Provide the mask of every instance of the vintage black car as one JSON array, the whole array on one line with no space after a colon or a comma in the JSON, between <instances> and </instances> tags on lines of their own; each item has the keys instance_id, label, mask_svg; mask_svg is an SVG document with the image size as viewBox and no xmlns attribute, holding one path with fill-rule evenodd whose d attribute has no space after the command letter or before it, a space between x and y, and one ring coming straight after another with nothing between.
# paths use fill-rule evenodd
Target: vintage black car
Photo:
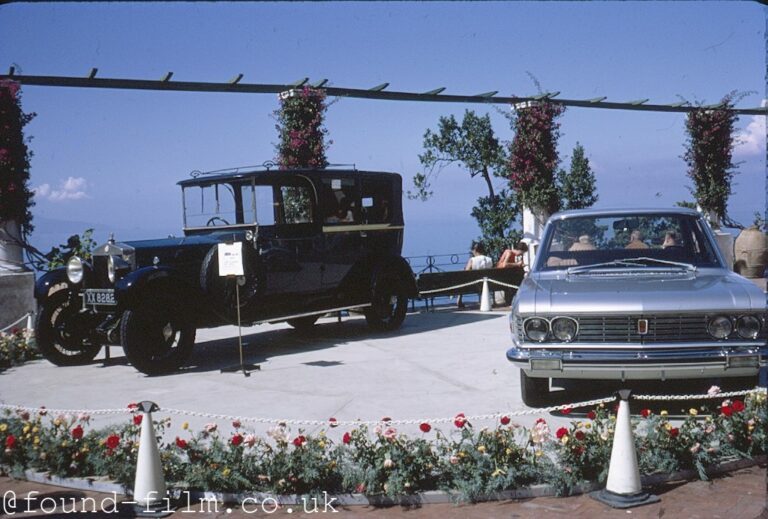
<instances>
[{"instance_id":1,"label":"vintage black car","mask_svg":"<svg viewBox=\"0 0 768 519\"><path fill-rule=\"evenodd\" d=\"M39 305L36 326L37 346L48 360L60 366L91 362L104 344L121 344L130 363L142 373L159 374L182 366L194 347L196 329L238 323L253 324L286 321L295 328L308 330L322 314L349 309L362 309L371 328L384 331L399 328L405 317L408 298L416 296L416 286L410 267L401 256L404 227L402 212L402 180L400 174L342 169L300 170L270 170L266 168L242 168L193 174L193 178L179 182L182 189L184 237L121 243L113 239L95 249L91 262L73 256L66 267L49 272L36 281L35 295ZM218 244L242 242L243 277L219 276Z\"/></svg>"}]
</instances>

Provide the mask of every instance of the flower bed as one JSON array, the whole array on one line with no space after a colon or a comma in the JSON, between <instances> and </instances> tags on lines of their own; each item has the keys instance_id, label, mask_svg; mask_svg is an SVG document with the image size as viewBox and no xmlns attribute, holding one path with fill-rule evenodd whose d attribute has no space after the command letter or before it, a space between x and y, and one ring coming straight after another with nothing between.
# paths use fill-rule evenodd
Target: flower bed
<instances>
[{"instance_id":1,"label":"flower bed","mask_svg":"<svg viewBox=\"0 0 768 519\"><path fill-rule=\"evenodd\" d=\"M39 353L32 346L32 331L21 328L14 328L8 333L4 332L0 332L0 371L23 363L34 359L39 358Z\"/></svg>"},{"instance_id":2,"label":"flower bed","mask_svg":"<svg viewBox=\"0 0 768 519\"><path fill-rule=\"evenodd\" d=\"M174 487L215 492L267 492L277 494L365 494L385 498L445 489L463 500L476 501L495 494L547 483L563 496L588 483L602 484L606 478L616 416L608 407L598 406L584 418L552 432L543 417L530 429L516 425L505 416L492 428L477 429L460 413L448 432L422 422L419 435L409 437L398 432L387 418L372 430L364 426L344 431L322 431L314 436L278 424L264 437L255 436L236 421L225 431L212 422L196 433L184 423L172 442L161 442L160 453L167 480ZM63 477L107 476L129 489L133 482L142 414L132 414L126 424L89 431L90 416L50 416L44 408L35 413L19 411L0 418L0 463L16 476L32 469ZM646 410L632 420L640 469L645 474L694 470L706 480L706 467L728 460L756 458L768 451L766 393L755 392L743 399L724 400L714 407L692 408L682 422L673 427L665 411L656 414ZM159 437L170 431L170 418L154 422ZM335 430L335 419L328 426Z\"/></svg>"}]
</instances>

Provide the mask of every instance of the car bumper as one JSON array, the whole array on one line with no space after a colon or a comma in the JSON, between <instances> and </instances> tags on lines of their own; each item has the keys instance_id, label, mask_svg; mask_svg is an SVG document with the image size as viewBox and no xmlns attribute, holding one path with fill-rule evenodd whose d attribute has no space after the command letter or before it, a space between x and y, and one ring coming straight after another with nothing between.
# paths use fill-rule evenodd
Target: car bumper
<instances>
[{"instance_id":1,"label":"car bumper","mask_svg":"<svg viewBox=\"0 0 768 519\"><path fill-rule=\"evenodd\" d=\"M633 349L563 350L514 347L507 351L508 360L523 370L529 377L546 378L620 380L655 380L749 376L756 375L761 368L768 366L768 345L755 345L747 348L703 347L672 347L668 349Z\"/></svg>"}]
</instances>

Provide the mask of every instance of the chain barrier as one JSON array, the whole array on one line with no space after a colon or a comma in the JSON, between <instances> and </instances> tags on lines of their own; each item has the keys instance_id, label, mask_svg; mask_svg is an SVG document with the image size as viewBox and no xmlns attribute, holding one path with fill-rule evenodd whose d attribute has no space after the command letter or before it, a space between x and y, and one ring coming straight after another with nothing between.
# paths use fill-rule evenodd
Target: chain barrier
<instances>
[{"instance_id":1,"label":"chain barrier","mask_svg":"<svg viewBox=\"0 0 768 519\"><path fill-rule=\"evenodd\" d=\"M425 295L433 293L437 293L449 291L485 282L491 283L508 288L519 289L519 286L509 284L502 282L489 278L485 278L477 280L458 285L451 286L442 288L423 291L418 292L421 295Z\"/></svg>"},{"instance_id":2,"label":"chain barrier","mask_svg":"<svg viewBox=\"0 0 768 519\"><path fill-rule=\"evenodd\" d=\"M214 420L238 421L242 423L306 426L374 426L383 424L392 425L418 425L422 423L439 424L455 422L456 417L429 418L397 420L383 418L379 420L302 420L250 417L234 415L209 413L170 408L162 408L157 412L173 415ZM596 406L616 401L616 396L554 406L488 414L465 416L464 420L471 422L498 420L503 417L515 417L545 414L560 411ZM43 407L27 407L18 405L0 404L0 408L12 411L38 413L43 412L53 415L79 415L100 416L136 413L134 408L89 410L85 409L50 409ZM669 401L715 399L724 399L751 394L766 394L766 388L756 388L756 389L698 395L694 394L680 395L632 395L631 399L642 401Z\"/></svg>"},{"instance_id":3,"label":"chain barrier","mask_svg":"<svg viewBox=\"0 0 768 519\"><path fill-rule=\"evenodd\" d=\"M0 329L0 333L3 333L14 328L14 327L23 321L28 319L29 317L33 315L33 314L28 312L19 319L13 322L9 325Z\"/></svg>"}]
</instances>

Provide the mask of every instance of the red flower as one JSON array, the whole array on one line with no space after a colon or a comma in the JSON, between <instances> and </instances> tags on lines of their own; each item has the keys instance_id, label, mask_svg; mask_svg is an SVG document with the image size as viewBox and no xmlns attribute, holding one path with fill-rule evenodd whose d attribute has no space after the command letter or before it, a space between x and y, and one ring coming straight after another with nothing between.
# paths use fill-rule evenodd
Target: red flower
<instances>
[{"instance_id":1,"label":"red flower","mask_svg":"<svg viewBox=\"0 0 768 519\"><path fill-rule=\"evenodd\" d=\"M330 418L329 419L329 424L331 428L334 428L338 426L338 422L336 418L332 417Z\"/></svg>"},{"instance_id":2,"label":"red flower","mask_svg":"<svg viewBox=\"0 0 768 519\"><path fill-rule=\"evenodd\" d=\"M230 441L233 446L238 446L242 443L244 438L240 433L233 435Z\"/></svg>"},{"instance_id":3,"label":"red flower","mask_svg":"<svg viewBox=\"0 0 768 519\"><path fill-rule=\"evenodd\" d=\"M573 451L576 455L581 456L585 451L584 447L579 445L574 447Z\"/></svg>"},{"instance_id":4,"label":"red flower","mask_svg":"<svg viewBox=\"0 0 768 519\"><path fill-rule=\"evenodd\" d=\"M596 417L597 416L595 411L593 410L592 410L588 412L587 416L590 420L594 420Z\"/></svg>"},{"instance_id":5,"label":"red flower","mask_svg":"<svg viewBox=\"0 0 768 519\"><path fill-rule=\"evenodd\" d=\"M561 411L563 415L568 415L572 412L572 408L571 407L567 407Z\"/></svg>"},{"instance_id":6,"label":"red flower","mask_svg":"<svg viewBox=\"0 0 768 519\"><path fill-rule=\"evenodd\" d=\"M241 427L241 422L237 419L232 422L232 424L233 428L237 429Z\"/></svg>"},{"instance_id":7,"label":"red flower","mask_svg":"<svg viewBox=\"0 0 768 519\"><path fill-rule=\"evenodd\" d=\"M302 435L298 435L293 441L293 445L297 447L303 446L305 442L306 444L306 438Z\"/></svg>"},{"instance_id":8,"label":"red flower","mask_svg":"<svg viewBox=\"0 0 768 519\"><path fill-rule=\"evenodd\" d=\"M669 435L674 438L678 436L679 434L679 429L677 428L673 428L669 430Z\"/></svg>"},{"instance_id":9,"label":"red flower","mask_svg":"<svg viewBox=\"0 0 768 519\"><path fill-rule=\"evenodd\" d=\"M560 427L556 432L556 437L559 439L563 439L561 438L568 435L568 429L564 427Z\"/></svg>"},{"instance_id":10,"label":"red flower","mask_svg":"<svg viewBox=\"0 0 768 519\"><path fill-rule=\"evenodd\" d=\"M510 417L506 416L502 416L500 419L500 423L503 425L507 425L511 422Z\"/></svg>"},{"instance_id":11,"label":"red flower","mask_svg":"<svg viewBox=\"0 0 768 519\"><path fill-rule=\"evenodd\" d=\"M575 435L576 440L581 441L583 441L586 437L585 433L583 431L579 430L575 432L574 437Z\"/></svg>"},{"instance_id":12,"label":"red flower","mask_svg":"<svg viewBox=\"0 0 768 519\"><path fill-rule=\"evenodd\" d=\"M721 408L721 412L724 416L728 417L732 416L733 412L733 408L730 406L722 406Z\"/></svg>"},{"instance_id":13,"label":"red flower","mask_svg":"<svg viewBox=\"0 0 768 519\"><path fill-rule=\"evenodd\" d=\"M6 449L12 449L16 446L17 440L15 436L11 434L9 434L6 439L5 444Z\"/></svg>"},{"instance_id":14,"label":"red flower","mask_svg":"<svg viewBox=\"0 0 768 519\"><path fill-rule=\"evenodd\" d=\"M71 434L71 435L73 439L78 440L82 438L84 433L82 426L79 425L72 429Z\"/></svg>"},{"instance_id":15,"label":"red flower","mask_svg":"<svg viewBox=\"0 0 768 519\"><path fill-rule=\"evenodd\" d=\"M112 450L118 447L120 443L120 436L116 434L111 434L113 435L108 436L105 443L106 447L110 450Z\"/></svg>"},{"instance_id":16,"label":"red flower","mask_svg":"<svg viewBox=\"0 0 768 519\"><path fill-rule=\"evenodd\" d=\"M342 440L344 444L349 444L351 441L351 435L349 432L345 432L343 436Z\"/></svg>"},{"instance_id":17,"label":"red flower","mask_svg":"<svg viewBox=\"0 0 768 519\"><path fill-rule=\"evenodd\" d=\"M382 423L383 422L388 422L392 420L391 417L385 416L381 418Z\"/></svg>"},{"instance_id":18,"label":"red flower","mask_svg":"<svg viewBox=\"0 0 768 519\"><path fill-rule=\"evenodd\" d=\"M740 412L744 410L745 408L743 401L739 400L734 400L732 404L732 410L735 412Z\"/></svg>"},{"instance_id":19,"label":"red flower","mask_svg":"<svg viewBox=\"0 0 768 519\"><path fill-rule=\"evenodd\" d=\"M189 446L188 445L187 441L178 437L176 437L175 442L176 446L181 449L185 449Z\"/></svg>"},{"instance_id":20,"label":"red flower","mask_svg":"<svg viewBox=\"0 0 768 519\"><path fill-rule=\"evenodd\" d=\"M133 417L133 421L134 425L138 426L141 425L143 417L143 415L136 415Z\"/></svg>"},{"instance_id":21,"label":"red flower","mask_svg":"<svg viewBox=\"0 0 768 519\"><path fill-rule=\"evenodd\" d=\"M129 403L127 407L129 409L133 412L138 409L138 404L136 403Z\"/></svg>"},{"instance_id":22,"label":"red flower","mask_svg":"<svg viewBox=\"0 0 768 519\"><path fill-rule=\"evenodd\" d=\"M546 423L545 419L541 418L538 418L535 423L538 424L544 424Z\"/></svg>"},{"instance_id":23,"label":"red flower","mask_svg":"<svg viewBox=\"0 0 768 519\"><path fill-rule=\"evenodd\" d=\"M454 425L458 428L463 428L467 422L464 413L461 413L457 414L454 421Z\"/></svg>"},{"instance_id":24,"label":"red flower","mask_svg":"<svg viewBox=\"0 0 768 519\"><path fill-rule=\"evenodd\" d=\"M645 408L641 410L641 414L643 418L647 418L651 415L652 411L649 409Z\"/></svg>"},{"instance_id":25,"label":"red flower","mask_svg":"<svg viewBox=\"0 0 768 519\"><path fill-rule=\"evenodd\" d=\"M419 427L420 429L423 433L427 433L431 431L431 425L425 422L423 423L421 423Z\"/></svg>"}]
</instances>

